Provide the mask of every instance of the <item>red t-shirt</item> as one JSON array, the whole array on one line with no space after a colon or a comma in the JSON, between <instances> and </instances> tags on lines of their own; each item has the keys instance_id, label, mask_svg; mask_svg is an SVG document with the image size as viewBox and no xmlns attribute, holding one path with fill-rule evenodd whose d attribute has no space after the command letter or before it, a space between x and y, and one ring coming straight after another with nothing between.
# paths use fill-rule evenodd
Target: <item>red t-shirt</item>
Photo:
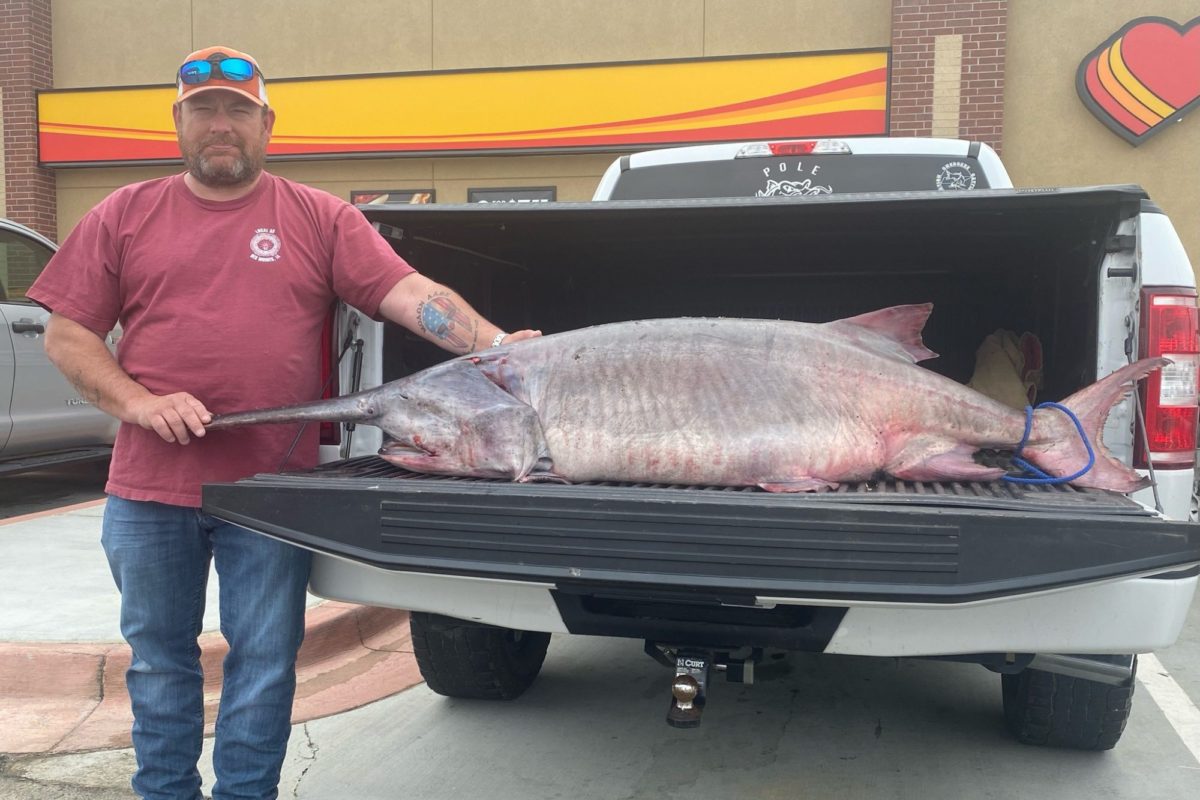
<instances>
[{"instance_id":1,"label":"red t-shirt","mask_svg":"<svg viewBox=\"0 0 1200 800\"><path fill-rule=\"evenodd\" d=\"M28 292L30 298L103 336L119 321L124 331L118 345L118 363L135 380L157 395L185 391L197 397L213 414L309 401L320 395L320 332L336 296L376 319L381 300L398 281L413 272L353 206L326 193L264 173L251 193L234 201L214 202L196 198L179 175L119 188L83 218ZM232 481L261 472L277 472L299 429L299 424L255 426L210 432L185 446L164 442L155 431L124 423L120 426L106 491L124 498L199 507L203 483ZM299 470L316 464L318 425L310 423L286 466Z\"/></svg>"}]
</instances>

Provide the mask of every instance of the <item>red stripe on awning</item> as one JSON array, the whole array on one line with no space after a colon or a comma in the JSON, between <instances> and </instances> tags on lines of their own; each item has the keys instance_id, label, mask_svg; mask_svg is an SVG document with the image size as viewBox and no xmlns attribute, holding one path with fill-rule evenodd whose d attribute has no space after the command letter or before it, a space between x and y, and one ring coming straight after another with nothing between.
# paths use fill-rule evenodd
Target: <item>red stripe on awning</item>
<instances>
[{"instance_id":1,"label":"red stripe on awning","mask_svg":"<svg viewBox=\"0 0 1200 800\"><path fill-rule=\"evenodd\" d=\"M271 143L267 153L272 156L333 154L344 153L413 154L426 152L507 150L527 148L543 149L671 144L750 139L877 135L886 134L886 113L881 110L856 110L696 129L652 132L517 137L495 140L463 140L452 142L429 140L388 145L372 142ZM177 142L44 132L39 135L40 161L46 164L86 162L157 160L180 160Z\"/></svg>"}]
</instances>

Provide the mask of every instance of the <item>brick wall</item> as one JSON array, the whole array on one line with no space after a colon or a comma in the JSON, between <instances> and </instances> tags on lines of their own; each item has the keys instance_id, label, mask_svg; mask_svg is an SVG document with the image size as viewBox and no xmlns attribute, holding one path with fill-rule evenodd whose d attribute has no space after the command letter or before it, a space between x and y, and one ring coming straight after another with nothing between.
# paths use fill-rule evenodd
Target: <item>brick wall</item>
<instances>
[{"instance_id":1,"label":"brick wall","mask_svg":"<svg viewBox=\"0 0 1200 800\"><path fill-rule=\"evenodd\" d=\"M36 90L50 88L52 83L51 38L51 0L0 0L0 79L3 127L4 189L4 215L53 238L57 233L55 181L52 172L37 167L36 111Z\"/></svg>"},{"instance_id":2,"label":"brick wall","mask_svg":"<svg viewBox=\"0 0 1200 800\"><path fill-rule=\"evenodd\" d=\"M952 114L958 112L957 137L985 142L1000 152L1003 135L1003 102L1008 0L892 0L892 80L890 100L890 129L892 136L923 136L948 134L946 114L950 113L949 130L954 129ZM958 86L953 86L953 73L959 73Z\"/></svg>"}]
</instances>

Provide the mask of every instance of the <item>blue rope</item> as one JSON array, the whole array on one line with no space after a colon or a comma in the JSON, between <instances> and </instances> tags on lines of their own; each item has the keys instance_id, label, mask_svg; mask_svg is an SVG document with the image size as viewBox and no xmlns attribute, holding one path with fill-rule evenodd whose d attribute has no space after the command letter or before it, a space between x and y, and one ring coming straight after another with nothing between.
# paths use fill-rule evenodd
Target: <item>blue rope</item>
<instances>
[{"instance_id":1,"label":"blue rope","mask_svg":"<svg viewBox=\"0 0 1200 800\"><path fill-rule=\"evenodd\" d=\"M1038 405L1036 409L1051 408L1059 410L1066 414L1074 424L1088 454L1088 463L1076 473L1065 477L1056 477L1049 475L1019 456L1028 442L1032 427L1034 407L1026 406L1026 416L1024 434L1012 457L1012 463L1036 477L1025 477L1018 475L1004 475L1000 479L1008 482L1021 484L1052 485L1065 483L1076 479L1084 475L1095 465L1095 454L1079 419L1069 408L1057 403L1047 402Z\"/></svg>"}]
</instances>

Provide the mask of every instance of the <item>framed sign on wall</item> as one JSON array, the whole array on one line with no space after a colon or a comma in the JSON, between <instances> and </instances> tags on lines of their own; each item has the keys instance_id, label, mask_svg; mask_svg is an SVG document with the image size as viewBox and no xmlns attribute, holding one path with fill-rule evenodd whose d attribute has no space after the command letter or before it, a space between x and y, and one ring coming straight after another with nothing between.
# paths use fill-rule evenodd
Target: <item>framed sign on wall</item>
<instances>
[{"instance_id":1,"label":"framed sign on wall","mask_svg":"<svg viewBox=\"0 0 1200 800\"><path fill-rule=\"evenodd\" d=\"M431 189L399 190L389 190L370 189L366 190L352 190L350 197L350 202L355 205L372 204L430 204L435 202L435 190Z\"/></svg>"},{"instance_id":2,"label":"framed sign on wall","mask_svg":"<svg viewBox=\"0 0 1200 800\"><path fill-rule=\"evenodd\" d=\"M556 200L556 187L552 186L544 187L502 187L472 188L468 189L468 203L539 203L552 202Z\"/></svg>"}]
</instances>

